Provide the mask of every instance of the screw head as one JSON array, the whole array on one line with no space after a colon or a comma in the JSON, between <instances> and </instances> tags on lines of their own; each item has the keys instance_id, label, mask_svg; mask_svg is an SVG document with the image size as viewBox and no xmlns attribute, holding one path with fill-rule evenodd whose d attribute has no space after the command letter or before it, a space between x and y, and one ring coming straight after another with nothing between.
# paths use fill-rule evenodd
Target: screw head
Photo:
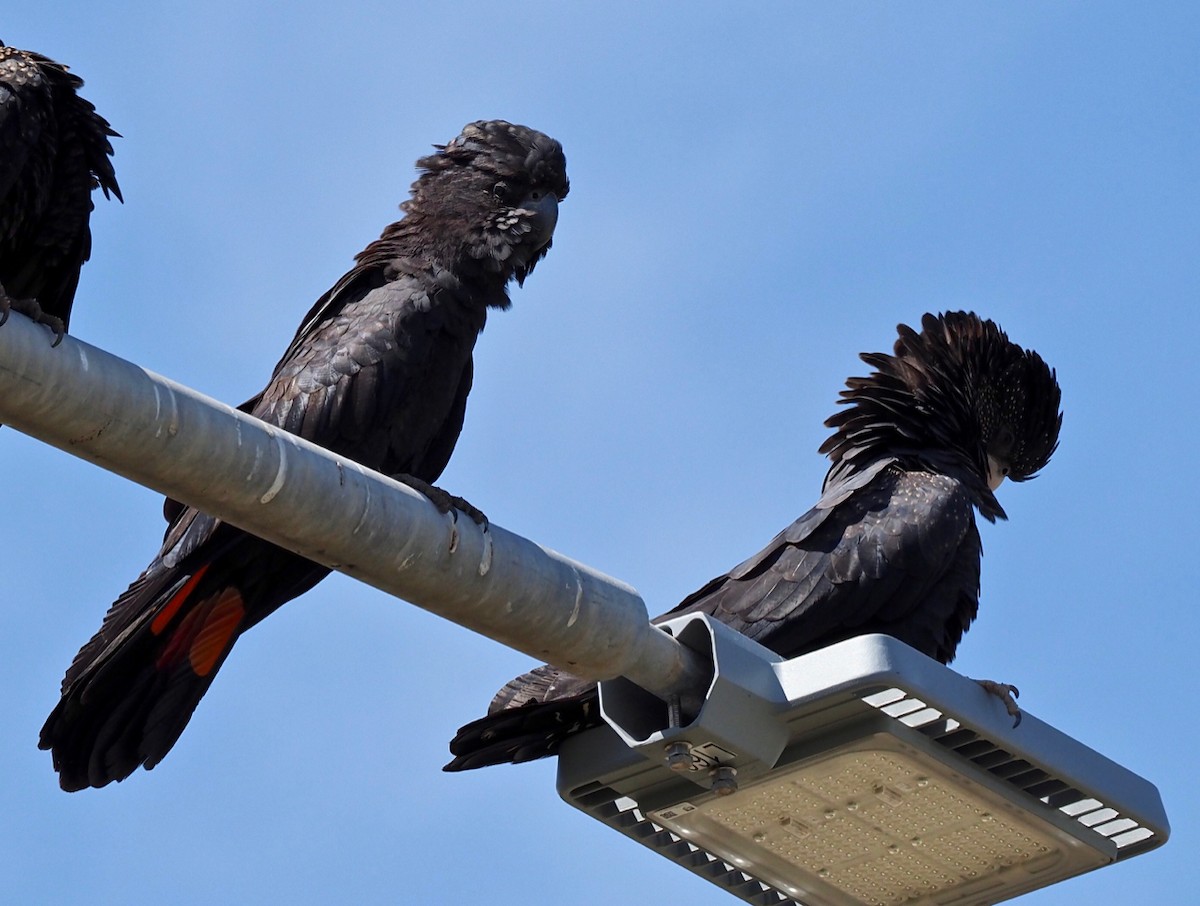
<instances>
[{"instance_id":1,"label":"screw head","mask_svg":"<svg viewBox=\"0 0 1200 906\"><path fill-rule=\"evenodd\" d=\"M710 776L712 783L711 790L719 796L730 795L738 790L737 769L730 766L717 766L710 771Z\"/></svg>"},{"instance_id":2,"label":"screw head","mask_svg":"<svg viewBox=\"0 0 1200 906\"><path fill-rule=\"evenodd\" d=\"M686 772L693 769L693 760L691 755L690 744L685 741L676 741L667 745L665 749L665 760L669 769L676 772Z\"/></svg>"}]
</instances>

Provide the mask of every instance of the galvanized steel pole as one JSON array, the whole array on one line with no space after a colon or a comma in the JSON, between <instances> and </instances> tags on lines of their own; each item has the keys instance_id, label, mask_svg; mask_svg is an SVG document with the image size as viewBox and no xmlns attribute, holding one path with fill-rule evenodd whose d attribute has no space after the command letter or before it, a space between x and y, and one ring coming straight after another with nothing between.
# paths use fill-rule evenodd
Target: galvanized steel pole
<instances>
[{"instance_id":1,"label":"galvanized steel pole","mask_svg":"<svg viewBox=\"0 0 1200 906\"><path fill-rule=\"evenodd\" d=\"M704 672L694 653L649 624L644 601L628 586L492 524L486 533L468 518L440 514L425 497L403 485L67 335L55 349L48 331L15 312L0 330L0 422L209 513L311 559L338 570L500 642L588 678L601 679L623 676L661 697L702 690Z\"/></svg>"}]
</instances>

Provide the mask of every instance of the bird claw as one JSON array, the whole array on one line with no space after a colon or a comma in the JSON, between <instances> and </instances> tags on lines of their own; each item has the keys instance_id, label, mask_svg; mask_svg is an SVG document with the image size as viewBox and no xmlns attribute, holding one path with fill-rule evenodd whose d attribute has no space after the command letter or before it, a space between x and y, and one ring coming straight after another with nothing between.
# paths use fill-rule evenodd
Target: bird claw
<instances>
[{"instance_id":1,"label":"bird claw","mask_svg":"<svg viewBox=\"0 0 1200 906\"><path fill-rule=\"evenodd\" d=\"M10 313L15 310L25 315L35 322L47 326L54 333L55 338L51 345L52 349L61 343L66 331L63 321L58 317L45 313L35 299L19 299L10 297L0 285L0 327L4 326L9 318Z\"/></svg>"},{"instance_id":2,"label":"bird claw","mask_svg":"<svg viewBox=\"0 0 1200 906\"><path fill-rule=\"evenodd\" d=\"M421 493L428 498L441 513L450 513L453 520L457 523L457 513L461 512L470 517L486 534L488 530L489 522L485 514L463 498L449 493L441 488L407 474L393 475L395 479Z\"/></svg>"},{"instance_id":3,"label":"bird claw","mask_svg":"<svg viewBox=\"0 0 1200 906\"><path fill-rule=\"evenodd\" d=\"M1020 725L1023 716L1015 700L1020 694L1019 689L1014 685L987 680L975 680L987 693L996 697L1003 703L1008 714L1014 718L1013 728Z\"/></svg>"},{"instance_id":4,"label":"bird claw","mask_svg":"<svg viewBox=\"0 0 1200 906\"><path fill-rule=\"evenodd\" d=\"M486 533L489 527L489 521L485 514L480 510L463 498L455 495L449 495L455 510L460 511L467 515Z\"/></svg>"}]
</instances>

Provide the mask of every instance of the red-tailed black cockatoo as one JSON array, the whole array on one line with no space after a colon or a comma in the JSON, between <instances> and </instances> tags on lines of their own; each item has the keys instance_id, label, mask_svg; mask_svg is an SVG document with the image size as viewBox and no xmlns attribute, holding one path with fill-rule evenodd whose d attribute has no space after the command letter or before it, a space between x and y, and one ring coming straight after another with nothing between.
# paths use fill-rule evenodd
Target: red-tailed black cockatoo
<instances>
[{"instance_id":1,"label":"red-tailed black cockatoo","mask_svg":"<svg viewBox=\"0 0 1200 906\"><path fill-rule=\"evenodd\" d=\"M402 208L404 216L357 256L356 264L313 305L263 391L240 408L265 421L424 490L444 471L459 436L472 379L472 351L490 310L509 308L508 282L522 282L550 248L559 204L569 190L561 144L536 130L502 121L478 121L416 164L421 172ZM153 768L173 746L239 636L286 602L315 586L330 570L195 510L167 501L169 524L162 548L146 570L112 606L98 633L83 647L65 675L61 699L41 730L40 747L51 750L62 788L70 791L123 779L140 766Z\"/></svg>"},{"instance_id":2,"label":"red-tailed black cockatoo","mask_svg":"<svg viewBox=\"0 0 1200 906\"><path fill-rule=\"evenodd\" d=\"M851 378L841 396L845 408L825 422L835 433L820 448L832 461L819 501L753 557L691 594L663 618L704 612L784 657L794 657L867 632L889 634L941 663L949 663L978 609L981 545L973 512L991 521L1006 516L993 493L1004 479L1027 481L1046 464L1056 447L1061 424L1060 391L1055 375L1038 354L1015 345L995 323L968 313L925 314L920 333L901 324L893 354L863 354L862 359L875 369L871 376ZM494 698L488 715L462 727L450 745L449 772L554 755L566 737L600 723L596 685L545 665L506 684ZM983 681L984 687L1005 698L1010 687Z\"/></svg>"}]
</instances>

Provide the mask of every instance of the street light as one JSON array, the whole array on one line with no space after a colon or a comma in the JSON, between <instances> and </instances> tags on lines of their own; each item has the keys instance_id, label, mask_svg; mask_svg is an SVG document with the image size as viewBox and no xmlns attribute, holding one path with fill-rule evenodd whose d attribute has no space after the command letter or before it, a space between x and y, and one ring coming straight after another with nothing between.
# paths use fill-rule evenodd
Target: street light
<instances>
[{"instance_id":1,"label":"street light","mask_svg":"<svg viewBox=\"0 0 1200 906\"><path fill-rule=\"evenodd\" d=\"M1158 792L1151 784L1027 713L1015 729L1003 705L977 684L886 635L861 636L788 661L702 615L690 615L664 624L681 642L713 659L715 673L703 707L692 722L676 727L663 704L622 679L600 683L601 712L608 725L567 741L559 757L558 788L564 800L750 903L819 906L927 904L986 906L1153 849L1165 842L1170 831Z\"/></svg>"}]
</instances>

